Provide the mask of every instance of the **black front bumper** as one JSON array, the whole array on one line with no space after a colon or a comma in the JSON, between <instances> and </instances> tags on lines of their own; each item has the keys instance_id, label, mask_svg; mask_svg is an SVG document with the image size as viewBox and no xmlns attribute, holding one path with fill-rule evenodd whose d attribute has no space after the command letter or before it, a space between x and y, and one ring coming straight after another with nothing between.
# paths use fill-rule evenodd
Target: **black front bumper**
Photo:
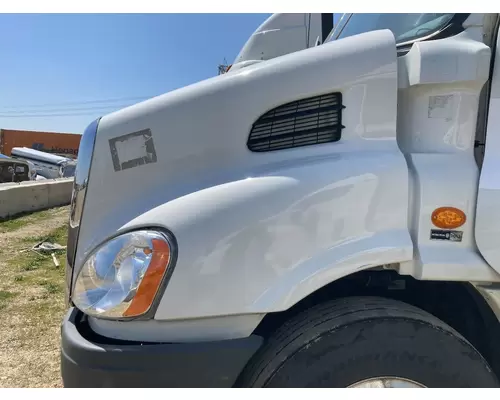
<instances>
[{"instance_id":1,"label":"black front bumper","mask_svg":"<svg viewBox=\"0 0 500 400\"><path fill-rule=\"evenodd\" d=\"M253 335L247 338L212 342L186 343L141 343L116 340L101 337L91 332L86 319L81 312L73 308L68 313L63 322L61 332L62 337L61 348L61 370L64 387L231 387L249 360L261 346L263 341L261 337Z\"/></svg>"}]
</instances>

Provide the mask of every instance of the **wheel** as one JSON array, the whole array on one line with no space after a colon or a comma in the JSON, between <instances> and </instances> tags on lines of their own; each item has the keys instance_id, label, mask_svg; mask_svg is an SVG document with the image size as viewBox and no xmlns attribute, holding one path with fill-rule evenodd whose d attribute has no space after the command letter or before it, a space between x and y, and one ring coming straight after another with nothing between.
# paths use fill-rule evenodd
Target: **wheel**
<instances>
[{"instance_id":1,"label":"wheel","mask_svg":"<svg viewBox=\"0 0 500 400\"><path fill-rule=\"evenodd\" d=\"M239 380L239 386L248 387L445 387L499 387L499 382L487 363L474 347L456 331L438 319L424 311L399 301L373 297L353 297L333 301L316 306L289 320L270 337L266 344L255 356L243 372Z\"/></svg>"}]
</instances>

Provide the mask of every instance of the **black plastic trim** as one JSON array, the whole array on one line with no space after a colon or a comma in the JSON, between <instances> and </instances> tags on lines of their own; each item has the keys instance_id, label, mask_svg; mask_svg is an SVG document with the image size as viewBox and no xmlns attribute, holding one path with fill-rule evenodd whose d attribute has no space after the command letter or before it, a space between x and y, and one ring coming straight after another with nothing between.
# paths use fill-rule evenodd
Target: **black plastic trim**
<instances>
[{"instance_id":1,"label":"black plastic trim","mask_svg":"<svg viewBox=\"0 0 500 400\"><path fill-rule=\"evenodd\" d=\"M442 39L454 36L464 31L463 24L467 19L470 15L470 13L462 13L454 15L447 25L446 25L440 30L430 37L417 39L409 43L402 45L397 45L398 56L406 54L410 50L414 43L419 42L430 41Z\"/></svg>"},{"instance_id":2,"label":"black plastic trim","mask_svg":"<svg viewBox=\"0 0 500 400\"><path fill-rule=\"evenodd\" d=\"M332 13L323 13L321 14L321 18L322 36L321 41L323 44L332 30L333 30L334 26L334 14Z\"/></svg>"},{"instance_id":3,"label":"black plastic trim","mask_svg":"<svg viewBox=\"0 0 500 400\"><path fill-rule=\"evenodd\" d=\"M415 39L407 44L396 44L397 48L398 56L405 55L410 50L414 43L441 39L457 35L464 30L463 24L471 14L469 13L456 13L444 27L437 31L432 35ZM332 31L325 41L328 42L338 40L338 38L349 21L353 14L345 14L345 18L342 18Z\"/></svg>"},{"instance_id":4,"label":"black plastic trim","mask_svg":"<svg viewBox=\"0 0 500 400\"><path fill-rule=\"evenodd\" d=\"M267 152L335 142L341 139L341 132L344 127L342 123L342 110L345 108L342 103L342 93L334 92L293 101L279 106L263 114L253 125L247 143L248 149L253 152Z\"/></svg>"},{"instance_id":5,"label":"black plastic trim","mask_svg":"<svg viewBox=\"0 0 500 400\"><path fill-rule=\"evenodd\" d=\"M232 387L242 370L263 343L263 337L254 335L241 339L191 343L146 343L128 342L110 339L95 342L88 339L88 333L84 336L81 332L90 329L84 315L75 308L69 310L63 322L61 330L61 370L63 382L65 387L191 387L197 388L208 387Z\"/></svg>"}]
</instances>

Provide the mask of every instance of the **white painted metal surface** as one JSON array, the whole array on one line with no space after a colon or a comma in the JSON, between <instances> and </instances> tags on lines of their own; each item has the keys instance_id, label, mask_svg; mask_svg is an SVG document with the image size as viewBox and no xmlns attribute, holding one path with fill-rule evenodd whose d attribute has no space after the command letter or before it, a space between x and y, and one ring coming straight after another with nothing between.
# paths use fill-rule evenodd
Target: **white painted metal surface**
<instances>
[{"instance_id":1,"label":"white painted metal surface","mask_svg":"<svg viewBox=\"0 0 500 400\"><path fill-rule=\"evenodd\" d=\"M123 321L116 321L93 318L89 318L89 322L93 331L107 337L124 340L128 340L152 342L162 342L166 340L174 342L199 342L219 340L228 340L242 338L250 336L257 326L262 320L265 314L246 314L242 315L223 316L210 318L201 318L171 321L151 320Z\"/></svg>"},{"instance_id":2,"label":"white painted metal surface","mask_svg":"<svg viewBox=\"0 0 500 400\"><path fill-rule=\"evenodd\" d=\"M475 232L477 245L482 255L490 265L500 273L500 157L500 45L497 40L497 46L495 50L495 64L492 77L486 139L485 154L479 184L479 191L477 201L477 212Z\"/></svg>"},{"instance_id":3,"label":"white painted metal surface","mask_svg":"<svg viewBox=\"0 0 500 400\"><path fill-rule=\"evenodd\" d=\"M330 43L275 59L181 89L104 117L99 125L75 265L78 270L90 250L115 233L141 226L156 225L170 229L177 238L179 249L177 265L156 313L156 319L182 319L234 314L261 313L286 309L313 291L338 278L374 266L411 260L413 249L407 226L408 174L405 160L396 143L397 65L394 37L389 31L378 31ZM245 145L253 121L270 109L287 102L334 91L342 91L344 105L342 138L340 142L269 153L251 153ZM115 172L108 140L150 128L158 161Z\"/></svg>"},{"instance_id":4,"label":"white painted metal surface","mask_svg":"<svg viewBox=\"0 0 500 400\"><path fill-rule=\"evenodd\" d=\"M488 78L490 55L490 48L475 39L467 29L460 34L446 39L415 43L407 55L400 58L400 82L398 120L398 142L407 159L410 176L410 228L415 246L415 258L410 262L402 265L400 272L425 280L474 281L487 282L500 280L500 275L487 264L478 252L474 238L475 210L479 172L474 156L474 143L480 90ZM462 235L462 240L458 242L431 240L431 229L440 229L431 222L431 212L440 207L456 207L466 214L466 223L457 229ZM471 30L476 33L478 20Z\"/></svg>"}]
</instances>

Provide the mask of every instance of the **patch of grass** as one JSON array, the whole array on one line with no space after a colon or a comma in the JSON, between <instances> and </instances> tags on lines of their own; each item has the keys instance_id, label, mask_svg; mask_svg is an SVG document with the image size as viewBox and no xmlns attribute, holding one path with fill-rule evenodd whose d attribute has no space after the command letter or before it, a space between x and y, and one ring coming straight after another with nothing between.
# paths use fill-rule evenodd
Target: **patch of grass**
<instances>
[{"instance_id":1,"label":"patch of grass","mask_svg":"<svg viewBox=\"0 0 500 400\"><path fill-rule=\"evenodd\" d=\"M62 245L66 245L68 230L66 225L64 225L54 230L49 234L45 240L46 241L54 243L58 243Z\"/></svg>"},{"instance_id":2,"label":"patch of grass","mask_svg":"<svg viewBox=\"0 0 500 400\"><path fill-rule=\"evenodd\" d=\"M0 232L4 233L16 230L26 225L29 221L26 221L21 218L17 218L17 219L8 220L1 222L0 223Z\"/></svg>"},{"instance_id":3,"label":"patch of grass","mask_svg":"<svg viewBox=\"0 0 500 400\"><path fill-rule=\"evenodd\" d=\"M33 271L39 269L44 263L47 259L47 257L44 257L36 253L32 252L27 252L22 256L15 259L22 271Z\"/></svg>"},{"instance_id":4,"label":"patch of grass","mask_svg":"<svg viewBox=\"0 0 500 400\"><path fill-rule=\"evenodd\" d=\"M0 301L5 301L15 296L16 294L12 292L4 290L0 290Z\"/></svg>"},{"instance_id":5,"label":"patch of grass","mask_svg":"<svg viewBox=\"0 0 500 400\"><path fill-rule=\"evenodd\" d=\"M43 287L47 290L47 292L51 294L55 294L63 291L59 284L49 281L41 281L43 282L39 282L39 285Z\"/></svg>"},{"instance_id":6,"label":"patch of grass","mask_svg":"<svg viewBox=\"0 0 500 400\"><path fill-rule=\"evenodd\" d=\"M60 323L66 309L64 296L65 280L63 263L65 252L57 252L57 258L61 264L61 268L56 268L49 253L41 255L29 250L35 244L42 241L48 241L66 245L67 223L69 207L62 207L26 215L8 221L0 222L0 233L12 230L2 237L4 245L0 249L0 309L0 332L0 387L61 386L58 358ZM42 370L36 369L36 365L45 365ZM36 371L36 374L26 374L27 370ZM43 342L43 350L37 348Z\"/></svg>"},{"instance_id":7,"label":"patch of grass","mask_svg":"<svg viewBox=\"0 0 500 400\"><path fill-rule=\"evenodd\" d=\"M10 261L11 265L17 266L18 272L13 279L17 285L21 285L26 288L42 287L45 289L44 294L35 296L31 301L48 298L51 295L59 295L63 292L64 284L64 268L57 268L54 264L52 258L49 253L45 254L40 254L33 251L25 251L18 254ZM49 238L47 241L52 241L65 244L67 232L66 227L62 226L48 233L43 239ZM57 254L58 261L62 264L65 257L65 250ZM35 243L42 241L36 238Z\"/></svg>"},{"instance_id":8,"label":"patch of grass","mask_svg":"<svg viewBox=\"0 0 500 400\"><path fill-rule=\"evenodd\" d=\"M21 237L21 242L26 243L33 243L33 244L41 242L41 241L45 239L40 236L26 236L22 238Z\"/></svg>"},{"instance_id":9,"label":"patch of grass","mask_svg":"<svg viewBox=\"0 0 500 400\"><path fill-rule=\"evenodd\" d=\"M5 219L0 220L0 233L11 232L19 229L31 223L39 221L44 220L50 217L50 210L41 211L29 213L23 213L15 216L11 218Z\"/></svg>"},{"instance_id":10,"label":"patch of grass","mask_svg":"<svg viewBox=\"0 0 500 400\"><path fill-rule=\"evenodd\" d=\"M67 239L67 226L65 225L58 228L46 235L42 236L30 236L22 238L22 242L34 245L38 243L45 242L56 243L65 246Z\"/></svg>"},{"instance_id":11,"label":"patch of grass","mask_svg":"<svg viewBox=\"0 0 500 400\"><path fill-rule=\"evenodd\" d=\"M3 309L7 304L9 300L10 299L16 296L18 294L5 290L0 290L0 309Z\"/></svg>"}]
</instances>

